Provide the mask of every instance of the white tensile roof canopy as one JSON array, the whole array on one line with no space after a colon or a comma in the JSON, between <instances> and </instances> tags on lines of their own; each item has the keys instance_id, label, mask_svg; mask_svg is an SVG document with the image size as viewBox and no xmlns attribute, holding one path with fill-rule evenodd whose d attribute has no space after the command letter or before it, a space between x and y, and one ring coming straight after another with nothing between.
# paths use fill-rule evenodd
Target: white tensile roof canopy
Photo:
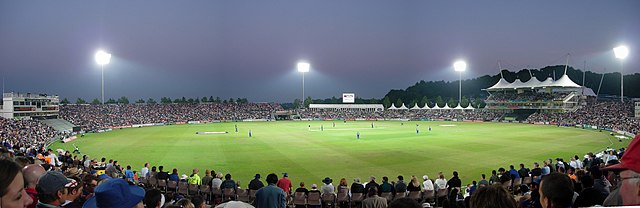
<instances>
[{"instance_id":1,"label":"white tensile roof canopy","mask_svg":"<svg viewBox=\"0 0 640 208\"><path fill-rule=\"evenodd\" d=\"M500 79L497 83L490 87L484 90L493 91L509 89L517 89L528 88L532 89L534 88L557 87L561 87L580 88L581 86L572 81L568 76L569 75L564 74L560 79L554 81L551 77L547 78L545 81L541 82L534 77L527 81L523 83L520 79L516 79L514 82L510 83L503 78Z\"/></svg>"}]
</instances>

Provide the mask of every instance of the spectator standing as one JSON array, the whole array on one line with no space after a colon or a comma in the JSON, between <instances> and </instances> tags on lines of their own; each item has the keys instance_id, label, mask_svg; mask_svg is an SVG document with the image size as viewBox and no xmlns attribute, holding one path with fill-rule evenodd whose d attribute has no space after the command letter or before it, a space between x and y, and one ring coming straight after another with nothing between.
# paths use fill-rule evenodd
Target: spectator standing
<instances>
[{"instance_id":1,"label":"spectator standing","mask_svg":"<svg viewBox=\"0 0 640 208\"><path fill-rule=\"evenodd\" d=\"M255 201L256 208L286 208L286 195L284 191L280 188L275 185L278 181L277 175L274 173L272 173L267 176L266 182L267 180L268 185L258 190Z\"/></svg>"},{"instance_id":2,"label":"spectator standing","mask_svg":"<svg viewBox=\"0 0 640 208\"><path fill-rule=\"evenodd\" d=\"M276 185L281 188L284 192L290 195L291 193L292 183L290 179L288 177L288 173L284 172L286 173L283 173L283 178L282 178L279 180L278 180Z\"/></svg>"}]
</instances>

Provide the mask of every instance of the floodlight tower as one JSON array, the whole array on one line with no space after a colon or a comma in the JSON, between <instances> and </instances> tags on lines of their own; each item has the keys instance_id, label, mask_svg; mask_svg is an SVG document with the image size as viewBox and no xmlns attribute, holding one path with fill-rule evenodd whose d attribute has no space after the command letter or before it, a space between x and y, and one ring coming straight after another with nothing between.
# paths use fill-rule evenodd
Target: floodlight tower
<instances>
[{"instance_id":1,"label":"floodlight tower","mask_svg":"<svg viewBox=\"0 0 640 208\"><path fill-rule=\"evenodd\" d=\"M613 49L616 58L617 58L621 60L621 102L624 102L623 95L623 82L624 84L623 77L623 63L624 59L628 56L629 52L628 48L626 46L622 45L623 46L619 46Z\"/></svg>"},{"instance_id":2,"label":"floodlight tower","mask_svg":"<svg viewBox=\"0 0 640 208\"><path fill-rule=\"evenodd\" d=\"M305 61L301 61L297 63L297 70L302 73L302 98L301 103L302 101L302 106L300 107L304 108L304 101L305 97L304 90L304 74L307 72L309 72L310 66L311 65L307 62Z\"/></svg>"},{"instance_id":3,"label":"floodlight tower","mask_svg":"<svg viewBox=\"0 0 640 208\"><path fill-rule=\"evenodd\" d=\"M459 106L462 107L461 104L461 76L462 72L466 70L466 66L467 66L466 62L462 60L461 60L454 62L454 70L459 72Z\"/></svg>"},{"instance_id":4,"label":"floodlight tower","mask_svg":"<svg viewBox=\"0 0 640 208\"><path fill-rule=\"evenodd\" d=\"M101 80L102 92L101 94L102 104L106 103L104 101L104 65L109 64L111 56L112 55L102 50L98 50L95 55L95 62L101 66L102 76Z\"/></svg>"}]
</instances>

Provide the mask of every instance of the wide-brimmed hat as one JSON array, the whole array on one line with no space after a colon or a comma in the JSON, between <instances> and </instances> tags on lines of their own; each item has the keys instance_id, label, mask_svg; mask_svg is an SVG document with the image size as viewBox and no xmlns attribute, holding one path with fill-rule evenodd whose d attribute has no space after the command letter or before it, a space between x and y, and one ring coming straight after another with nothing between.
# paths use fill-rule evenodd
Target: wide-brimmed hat
<instances>
[{"instance_id":1,"label":"wide-brimmed hat","mask_svg":"<svg viewBox=\"0 0 640 208\"><path fill-rule=\"evenodd\" d=\"M627 148L623 155L620 159L618 164L608 166L602 170L631 170L637 173L640 173L640 134L638 134L632 141Z\"/></svg>"},{"instance_id":2,"label":"wide-brimmed hat","mask_svg":"<svg viewBox=\"0 0 640 208\"><path fill-rule=\"evenodd\" d=\"M95 189L95 195L85 202L82 208L129 208L135 206L142 201L145 195L145 191L140 187L133 185L131 185L122 179L110 179L98 185Z\"/></svg>"},{"instance_id":3,"label":"wide-brimmed hat","mask_svg":"<svg viewBox=\"0 0 640 208\"><path fill-rule=\"evenodd\" d=\"M328 184L332 182L332 179L328 177L326 177L322 182L326 184Z\"/></svg>"}]
</instances>

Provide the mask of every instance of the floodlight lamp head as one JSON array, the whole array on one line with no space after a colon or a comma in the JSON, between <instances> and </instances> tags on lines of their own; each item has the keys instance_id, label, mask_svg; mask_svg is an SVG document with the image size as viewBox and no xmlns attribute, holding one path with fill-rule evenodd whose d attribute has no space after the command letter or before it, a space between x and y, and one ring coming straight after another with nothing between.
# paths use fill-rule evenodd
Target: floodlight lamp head
<instances>
[{"instance_id":1,"label":"floodlight lamp head","mask_svg":"<svg viewBox=\"0 0 640 208\"><path fill-rule=\"evenodd\" d=\"M301 61L303 62L298 62L297 64L297 68L298 72L309 72L310 66L311 65L307 62Z\"/></svg>"},{"instance_id":2,"label":"floodlight lamp head","mask_svg":"<svg viewBox=\"0 0 640 208\"><path fill-rule=\"evenodd\" d=\"M624 59L628 56L629 52L628 48L627 47L623 45L624 46L619 46L613 49L614 51L615 57L619 59Z\"/></svg>"},{"instance_id":3,"label":"floodlight lamp head","mask_svg":"<svg viewBox=\"0 0 640 208\"><path fill-rule=\"evenodd\" d=\"M461 72L466 70L466 67L467 65L465 61L459 60L461 61L458 61L454 62L454 70L457 71Z\"/></svg>"},{"instance_id":4,"label":"floodlight lamp head","mask_svg":"<svg viewBox=\"0 0 640 208\"><path fill-rule=\"evenodd\" d=\"M95 61L100 65L102 65L109 64L111 56L111 54L107 53L102 50L99 50L95 55Z\"/></svg>"}]
</instances>

